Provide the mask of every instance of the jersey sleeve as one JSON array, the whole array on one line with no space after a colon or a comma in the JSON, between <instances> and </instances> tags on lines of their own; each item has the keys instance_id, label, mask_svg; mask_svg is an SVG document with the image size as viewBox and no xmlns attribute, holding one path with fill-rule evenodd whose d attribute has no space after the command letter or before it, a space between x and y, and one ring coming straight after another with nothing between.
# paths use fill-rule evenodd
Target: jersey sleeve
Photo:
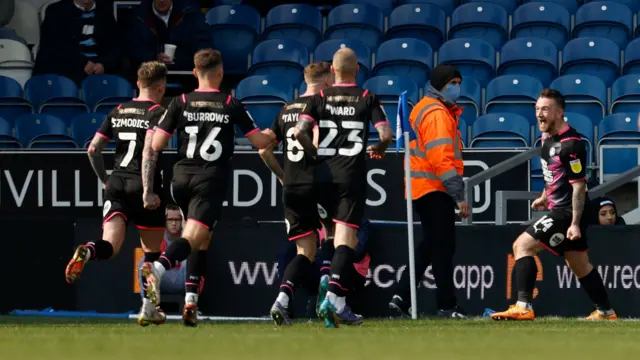
<instances>
[{"instance_id":1,"label":"jersey sleeve","mask_svg":"<svg viewBox=\"0 0 640 360\"><path fill-rule=\"evenodd\" d=\"M243 104L237 99L233 99L233 116L232 116L234 123L242 132L245 136L249 136L251 134L260 130L257 126L251 115Z\"/></svg>"},{"instance_id":2,"label":"jersey sleeve","mask_svg":"<svg viewBox=\"0 0 640 360\"><path fill-rule=\"evenodd\" d=\"M563 152L561 161L565 166L566 172L570 183L582 181L586 180L586 151L585 146L582 140L576 140L568 140L563 144L562 151Z\"/></svg>"},{"instance_id":3,"label":"jersey sleeve","mask_svg":"<svg viewBox=\"0 0 640 360\"><path fill-rule=\"evenodd\" d=\"M369 104L371 116L371 121L375 128L384 124L389 124L388 120L387 115L377 95L371 95L370 103Z\"/></svg>"},{"instance_id":4,"label":"jersey sleeve","mask_svg":"<svg viewBox=\"0 0 640 360\"><path fill-rule=\"evenodd\" d=\"M184 97L175 97L171 102L168 107L160 117L154 129L162 132L170 136L172 136L176 129L178 125L178 121L184 104L182 98Z\"/></svg>"},{"instance_id":5,"label":"jersey sleeve","mask_svg":"<svg viewBox=\"0 0 640 360\"><path fill-rule=\"evenodd\" d=\"M97 131L96 134L108 141L109 139L110 141L113 136L113 130L111 120L114 114L115 109L108 114L100 127Z\"/></svg>"},{"instance_id":6,"label":"jersey sleeve","mask_svg":"<svg viewBox=\"0 0 640 360\"><path fill-rule=\"evenodd\" d=\"M318 122L320 117L320 112L321 108L320 99L321 99L320 95L314 95L309 101L304 108L299 116L299 120L305 119L311 120L316 126Z\"/></svg>"},{"instance_id":7,"label":"jersey sleeve","mask_svg":"<svg viewBox=\"0 0 640 360\"><path fill-rule=\"evenodd\" d=\"M150 110L149 115L149 119L148 130L154 131L163 115L165 114L166 109L159 105L156 105Z\"/></svg>"}]
</instances>

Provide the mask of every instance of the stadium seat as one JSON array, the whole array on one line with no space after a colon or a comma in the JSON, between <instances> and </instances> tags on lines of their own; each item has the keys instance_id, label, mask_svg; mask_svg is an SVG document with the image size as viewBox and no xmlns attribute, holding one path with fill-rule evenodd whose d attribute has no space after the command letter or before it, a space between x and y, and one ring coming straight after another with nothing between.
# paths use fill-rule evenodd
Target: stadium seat
<instances>
[{"instance_id":1,"label":"stadium seat","mask_svg":"<svg viewBox=\"0 0 640 360\"><path fill-rule=\"evenodd\" d=\"M206 13L206 21L210 27L213 48L220 50L223 56L224 68L226 74L242 74L246 73L248 66L249 56L258 40L261 27L261 22L260 15L254 8L243 5L223 5L214 7Z\"/></svg>"},{"instance_id":2,"label":"stadium seat","mask_svg":"<svg viewBox=\"0 0 640 360\"><path fill-rule=\"evenodd\" d=\"M571 15L575 14L578 8L578 6L576 0L524 0L523 3L526 4L533 2L538 3L550 4L552 3L556 5L559 5L565 8Z\"/></svg>"},{"instance_id":3,"label":"stadium seat","mask_svg":"<svg viewBox=\"0 0 640 360\"><path fill-rule=\"evenodd\" d=\"M26 45L19 41L8 39L0 39L0 76L4 76L14 78L23 88L31 76L33 67L32 53Z\"/></svg>"},{"instance_id":4,"label":"stadium seat","mask_svg":"<svg viewBox=\"0 0 640 360\"><path fill-rule=\"evenodd\" d=\"M503 113L497 113L495 114L487 114L480 117L473 123L471 131L471 139L470 148L520 148L529 146L530 130L530 124L525 118L517 114Z\"/></svg>"},{"instance_id":5,"label":"stadium seat","mask_svg":"<svg viewBox=\"0 0 640 360\"><path fill-rule=\"evenodd\" d=\"M625 145L640 145L640 134L637 123L638 115L638 111L631 113L620 113L607 116L600 123L598 127L598 157L601 169L601 174L606 177L612 175L619 174L636 166L639 164L638 151L638 147L624 148ZM604 145L611 146L622 146L619 148L603 148Z\"/></svg>"},{"instance_id":6,"label":"stadium seat","mask_svg":"<svg viewBox=\"0 0 640 360\"><path fill-rule=\"evenodd\" d=\"M78 115L71 120L71 136L78 145L83 148L87 148L96 133L104 121L106 115L102 113L88 113L84 114Z\"/></svg>"},{"instance_id":7,"label":"stadium seat","mask_svg":"<svg viewBox=\"0 0 640 360\"><path fill-rule=\"evenodd\" d=\"M65 77L54 75L37 75L28 80L25 86L25 93L26 97L31 103L36 111L40 113L52 115L64 121L68 124L75 115L90 112L89 108L79 97L79 91L75 83L71 80Z\"/></svg>"},{"instance_id":8,"label":"stadium seat","mask_svg":"<svg viewBox=\"0 0 640 360\"><path fill-rule=\"evenodd\" d=\"M439 51L438 58L440 64L448 64L455 65L462 74L464 78L474 78L483 88L487 85L490 79L494 77L495 73L496 55L495 49L491 45L485 41L480 39L456 39L450 40L443 44Z\"/></svg>"},{"instance_id":9,"label":"stadium seat","mask_svg":"<svg viewBox=\"0 0 640 360\"><path fill-rule=\"evenodd\" d=\"M424 87L429 78L433 61L433 52L429 44L421 40L408 38L398 38L383 42L380 46L376 54L376 64L373 71L373 76L386 75L391 75L409 77L420 87Z\"/></svg>"},{"instance_id":10,"label":"stadium seat","mask_svg":"<svg viewBox=\"0 0 640 360\"><path fill-rule=\"evenodd\" d=\"M635 74L631 75L626 75L619 78L615 81L611 88L611 98L610 113L629 112L627 113L637 112L640 107L640 74Z\"/></svg>"},{"instance_id":11,"label":"stadium seat","mask_svg":"<svg viewBox=\"0 0 640 360\"><path fill-rule=\"evenodd\" d=\"M5 39L17 41L22 43L26 45L28 45L26 40L18 35L14 29L6 28L0 28L0 39Z\"/></svg>"},{"instance_id":12,"label":"stadium seat","mask_svg":"<svg viewBox=\"0 0 640 360\"><path fill-rule=\"evenodd\" d=\"M585 143L585 145L587 152L587 160L589 164L593 163L594 148L595 140L594 123L587 117L579 113L565 112L564 115L564 120L573 128L578 132ZM538 126L534 126L534 147L541 146L541 133Z\"/></svg>"},{"instance_id":13,"label":"stadium seat","mask_svg":"<svg viewBox=\"0 0 640 360\"><path fill-rule=\"evenodd\" d=\"M311 52L322 40L322 30L323 20L322 15L317 8L308 4L284 4L273 7L268 13L265 18L265 27L262 36L263 40L274 39L294 39L304 44Z\"/></svg>"},{"instance_id":14,"label":"stadium seat","mask_svg":"<svg viewBox=\"0 0 640 360\"><path fill-rule=\"evenodd\" d=\"M338 39L358 39L365 43L372 51L378 47L384 28L384 16L381 10L373 5L359 4L346 4L334 8L329 13L327 17L325 35L325 40Z\"/></svg>"},{"instance_id":15,"label":"stadium seat","mask_svg":"<svg viewBox=\"0 0 640 360\"><path fill-rule=\"evenodd\" d=\"M568 10L561 5L549 1L545 2L533 2L522 5L515 10L513 17L512 22L511 39L527 37L525 38L537 38L549 41L555 45L556 49L562 49L570 38L571 20L571 15Z\"/></svg>"},{"instance_id":16,"label":"stadium seat","mask_svg":"<svg viewBox=\"0 0 640 360\"><path fill-rule=\"evenodd\" d=\"M394 8L394 0L340 0L341 4L362 4L371 5L376 7L380 9L384 16L389 16Z\"/></svg>"},{"instance_id":17,"label":"stadium seat","mask_svg":"<svg viewBox=\"0 0 640 360\"><path fill-rule=\"evenodd\" d=\"M125 79L115 75L93 75L87 77L82 84L82 98L89 107L91 111L107 114L116 106L124 102L130 101L134 96L134 90L130 83Z\"/></svg>"},{"instance_id":18,"label":"stadium seat","mask_svg":"<svg viewBox=\"0 0 640 360\"><path fill-rule=\"evenodd\" d=\"M429 44L432 49L439 49L445 39L446 29L446 16L444 12L435 5L425 3L423 4L410 4L402 5L393 10L388 21L388 28L386 35L386 39L403 38L411 38L423 40Z\"/></svg>"},{"instance_id":19,"label":"stadium seat","mask_svg":"<svg viewBox=\"0 0 640 360\"><path fill-rule=\"evenodd\" d=\"M532 77L524 75L504 75L495 78L487 85L486 92L486 98L485 113L512 113L517 114L528 120L531 125L536 124L535 105L538 97L544 86L536 79Z\"/></svg>"},{"instance_id":20,"label":"stadium seat","mask_svg":"<svg viewBox=\"0 0 640 360\"><path fill-rule=\"evenodd\" d=\"M475 121L482 111L483 106L482 101L482 90L478 82L471 78L465 78L459 87L461 87L460 96L456 102L456 103L463 111L462 115L470 126ZM430 82L428 82L424 89L424 95L426 96L429 90Z\"/></svg>"},{"instance_id":21,"label":"stadium seat","mask_svg":"<svg viewBox=\"0 0 640 360\"><path fill-rule=\"evenodd\" d=\"M303 79L303 69L309 62L309 52L304 44L292 39L279 39L277 40L266 40L257 45L253 52L252 63L253 64L249 70L249 75L277 75L280 82L287 81L293 86L297 86Z\"/></svg>"},{"instance_id":22,"label":"stadium seat","mask_svg":"<svg viewBox=\"0 0 640 360\"><path fill-rule=\"evenodd\" d=\"M467 123L464 118L460 117L459 120L458 128L460 132L461 137L463 144L463 145L466 149L468 142L467 144L468 132L468 127Z\"/></svg>"},{"instance_id":23,"label":"stadium seat","mask_svg":"<svg viewBox=\"0 0 640 360\"><path fill-rule=\"evenodd\" d=\"M77 144L67 134L67 126L63 121L51 115L45 114L30 114L18 118L15 123L16 137L24 147L33 148L77 148Z\"/></svg>"},{"instance_id":24,"label":"stadium seat","mask_svg":"<svg viewBox=\"0 0 640 360\"><path fill-rule=\"evenodd\" d=\"M33 109L30 103L23 97L23 90L19 83L15 80L4 76L0 76L0 117L12 123L14 120L23 115L33 113Z\"/></svg>"},{"instance_id":25,"label":"stadium seat","mask_svg":"<svg viewBox=\"0 0 640 360\"><path fill-rule=\"evenodd\" d=\"M622 71L622 75L633 74L640 74L640 38L632 41L628 44L625 50L624 57L624 61Z\"/></svg>"},{"instance_id":26,"label":"stadium seat","mask_svg":"<svg viewBox=\"0 0 640 360\"><path fill-rule=\"evenodd\" d=\"M476 3L489 3L501 6L503 8L507 11L508 14L512 14L516 8L519 3L519 0L462 0L461 2L462 4L471 3L471 4Z\"/></svg>"},{"instance_id":27,"label":"stadium seat","mask_svg":"<svg viewBox=\"0 0 640 360\"><path fill-rule=\"evenodd\" d=\"M482 3L470 3L462 5L455 9L451 17L451 25L448 34L448 39L474 38L486 40L494 49L500 49L504 43L508 39L509 17L506 10L499 5L484 2Z\"/></svg>"},{"instance_id":28,"label":"stadium seat","mask_svg":"<svg viewBox=\"0 0 640 360\"><path fill-rule=\"evenodd\" d=\"M597 1L595 2L589 2L581 6L578 10L575 17L575 25L573 31L573 38L588 37L603 37L611 40L621 49L625 47L632 38L633 18L633 14L629 8L623 4L611 1Z\"/></svg>"},{"instance_id":29,"label":"stadium seat","mask_svg":"<svg viewBox=\"0 0 640 360\"><path fill-rule=\"evenodd\" d=\"M558 78L551 83L550 87L559 91L564 95L566 104L565 111L578 113L586 116L595 124L599 123L606 113L607 95L607 87L599 78L589 75L566 75Z\"/></svg>"},{"instance_id":30,"label":"stadium seat","mask_svg":"<svg viewBox=\"0 0 640 360\"><path fill-rule=\"evenodd\" d=\"M455 8L455 4L454 1L448 0L398 0L398 7L407 4L432 4L437 6L444 11L446 16L451 16Z\"/></svg>"},{"instance_id":31,"label":"stadium seat","mask_svg":"<svg viewBox=\"0 0 640 360\"><path fill-rule=\"evenodd\" d=\"M510 75L519 74L531 76L540 81L544 86L548 86L558 75L558 51L552 43L546 40L537 38L519 38L507 42L503 47L500 56L500 63L497 70L498 75Z\"/></svg>"},{"instance_id":32,"label":"stadium seat","mask_svg":"<svg viewBox=\"0 0 640 360\"><path fill-rule=\"evenodd\" d=\"M640 11L640 0L608 0L608 2L614 2L626 5L633 13Z\"/></svg>"},{"instance_id":33,"label":"stadium seat","mask_svg":"<svg viewBox=\"0 0 640 360\"><path fill-rule=\"evenodd\" d=\"M357 83L360 87L368 77L372 69L372 52L364 43L356 39L338 39L334 40L328 40L320 43L313 53L313 62L324 61L331 63L335 52L340 49L346 47L352 49L356 54L359 64L359 71L357 75Z\"/></svg>"},{"instance_id":34,"label":"stadium seat","mask_svg":"<svg viewBox=\"0 0 640 360\"><path fill-rule=\"evenodd\" d=\"M0 149L16 149L22 147L19 141L15 138L13 136L11 123L8 121L0 117Z\"/></svg>"},{"instance_id":35,"label":"stadium seat","mask_svg":"<svg viewBox=\"0 0 640 360\"><path fill-rule=\"evenodd\" d=\"M12 17L10 22L5 26L8 28L14 29L19 36L26 40L28 45L35 45L39 44L40 36L40 26L38 14L38 10L33 5L27 1L16 1L13 17Z\"/></svg>"},{"instance_id":36,"label":"stadium seat","mask_svg":"<svg viewBox=\"0 0 640 360\"><path fill-rule=\"evenodd\" d=\"M237 5L242 3L244 1L242 0L213 0L213 6L226 5Z\"/></svg>"},{"instance_id":37,"label":"stadium seat","mask_svg":"<svg viewBox=\"0 0 640 360\"><path fill-rule=\"evenodd\" d=\"M409 111L419 100L419 88L415 82L410 78L406 77L387 75L375 76L366 81L363 88L369 90L378 96L386 113L392 129L396 130L398 100L399 96L403 91L407 91L407 99L409 106ZM370 128L370 137L374 137L377 139L377 132L371 123Z\"/></svg>"},{"instance_id":38,"label":"stadium seat","mask_svg":"<svg viewBox=\"0 0 640 360\"><path fill-rule=\"evenodd\" d=\"M583 37L569 41L563 51L563 63L560 70L560 75L577 74L585 74L599 77L607 86L611 86L620 72L620 51L617 45L612 41L605 38Z\"/></svg>"},{"instance_id":39,"label":"stadium seat","mask_svg":"<svg viewBox=\"0 0 640 360\"><path fill-rule=\"evenodd\" d=\"M237 99L241 100L251 114L259 128L270 128L274 120L277 116L284 105L293 100L294 94L293 86L281 81L277 74L271 75L261 75L251 76L244 79L237 85L235 95Z\"/></svg>"}]
</instances>

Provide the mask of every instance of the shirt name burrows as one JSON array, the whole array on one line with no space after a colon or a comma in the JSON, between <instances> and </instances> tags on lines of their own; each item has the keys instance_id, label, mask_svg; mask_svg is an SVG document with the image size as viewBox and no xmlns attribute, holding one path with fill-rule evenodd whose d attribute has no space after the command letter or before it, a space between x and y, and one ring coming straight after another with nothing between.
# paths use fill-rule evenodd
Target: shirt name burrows
<instances>
[{"instance_id":1,"label":"shirt name burrows","mask_svg":"<svg viewBox=\"0 0 640 360\"><path fill-rule=\"evenodd\" d=\"M183 116L190 122L198 121L215 122L222 123L226 124L229 123L229 114L224 114L208 112L204 113L205 112L200 112L196 113L184 111Z\"/></svg>"}]
</instances>

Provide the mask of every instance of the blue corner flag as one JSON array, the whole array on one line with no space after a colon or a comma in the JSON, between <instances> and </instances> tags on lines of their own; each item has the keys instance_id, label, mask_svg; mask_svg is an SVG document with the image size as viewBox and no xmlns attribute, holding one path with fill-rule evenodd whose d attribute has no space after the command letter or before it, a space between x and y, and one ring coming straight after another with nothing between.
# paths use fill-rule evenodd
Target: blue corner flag
<instances>
[{"instance_id":1,"label":"blue corner flag","mask_svg":"<svg viewBox=\"0 0 640 360\"><path fill-rule=\"evenodd\" d=\"M407 91L403 91L399 97L397 112L396 127L396 154L399 150L399 149L404 147L404 132L409 132L409 140L415 139L415 134L409 122L409 114L407 98Z\"/></svg>"}]
</instances>

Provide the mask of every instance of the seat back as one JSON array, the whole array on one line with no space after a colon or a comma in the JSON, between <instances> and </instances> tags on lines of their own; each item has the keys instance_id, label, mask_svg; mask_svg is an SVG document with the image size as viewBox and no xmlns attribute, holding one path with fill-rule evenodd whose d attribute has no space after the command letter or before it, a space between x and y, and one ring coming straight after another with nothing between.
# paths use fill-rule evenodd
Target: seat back
<instances>
[{"instance_id":1,"label":"seat back","mask_svg":"<svg viewBox=\"0 0 640 360\"><path fill-rule=\"evenodd\" d=\"M451 16L454 10L456 5L454 1L448 0L398 0L398 6L401 6L405 4L432 4L437 6L444 11L446 16Z\"/></svg>"},{"instance_id":2,"label":"seat back","mask_svg":"<svg viewBox=\"0 0 640 360\"><path fill-rule=\"evenodd\" d=\"M327 17L325 36L325 40L334 39L358 39L362 41L371 49L376 49L380 43L381 35L384 30L384 16L381 10L377 7L366 4L345 4L334 8L330 11Z\"/></svg>"},{"instance_id":3,"label":"seat back","mask_svg":"<svg viewBox=\"0 0 640 360\"><path fill-rule=\"evenodd\" d=\"M610 175L619 174L632 168L639 164L638 153L638 148L620 148L606 149L601 146L608 145L640 145L640 133L637 126L637 112L631 113L620 113L607 116L600 123L598 127L598 142L599 160L603 175Z\"/></svg>"},{"instance_id":4,"label":"seat back","mask_svg":"<svg viewBox=\"0 0 640 360\"><path fill-rule=\"evenodd\" d=\"M614 80L617 78L620 71L620 49L614 42L606 38L585 37L569 40L563 51L563 63L560 70L561 75L574 74L584 74L597 76L608 86L612 85Z\"/></svg>"},{"instance_id":5,"label":"seat back","mask_svg":"<svg viewBox=\"0 0 640 360\"><path fill-rule=\"evenodd\" d=\"M551 83L550 87L559 91L565 96L565 112L575 112L589 117L594 124L599 123L601 119L605 116L607 100L607 87L600 79L594 76L586 75L566 75L558 78Z\"/></svg>"},{"instance_id":6,"label":"seat back","mask_svg":"<svg viewBox=\"0 0 640 360\"><path fill-rule=\"evenodd\" d=\"M44 147L57 147L57 145L62 145L62 147L68 147L64 145L73 145L69 147L76 147L72 139L67 136L67 128L65 123L61 120L53 116L45 114L33 114L23 116L16 120L15 125L16 133L16 137L24 147L32 147L35 143L37 148L41 145L47 145Z\"/></svg>"},{"instance_id":7,"label":"seat back","mask_svg":"<svg viewBox=\"0 0 640 360\"><path fill-rule=\"evenodd\" d=\"M396 117L399 97L403 91L407 91L407 100L410 109L419 101L419 89L416 83L410 78L399 76L383 75L381 76L375 76L367 80L363 86L365 88L378 96L386 113L392 129L395 131L397 121ZM373 128L373 124L370 124L370 131L377 136L377 131Z\"/></svg>"},{"instance_id":8,"label":"seat back","mask_svg":"<svg viewBox=\"0 0 640 360\"><path fill-rule=\"evenodd\" d=\"M409 4L401 5L394 9L389 18L388 25L388 29L386 35L387 39L400 38L412 38L422 40L428 43L432 49L437 49L441 46L445 39L446 29L446 13L436 5L427 3L420 4Z\"/></svg>"},{"instance_id":9,"label":"seat back","mask_svg":"<svg viewBox=\"0 0 640 360\"><path fill-rule=\"evenodd\" d=\"M71 122L71 136L80 147L87 148L96 133L104 121L105 115L101 113L88 113L74 117Z\"/></svg>"},{"instance_id":10,"label":"seat back","mask_svg":"<svg viewBox=\"0 0 640 360\"><path fill-rule=\"evenodd\" d=\"M508 39L509 17L506 10L502 6L486 2L480 3L470 3L464 4L455 9L451 18L451 27L448 33L449 39L472 38L479 38L485 40L495 49L500 49L505 41Z\"/></svg>"},{"instance_id":11,"label":"seat back","mask_svg":"<svg viewBox=\"0 0 640 360\"><path fill-rule=\"evenodd\" d=\"M318 9L308 4L283 4L274 7L268 12L265 18L265 28L263 32L263 39L283 39L292 38L297 40L304 44L311 51L319 44L322 39L322 15Z\"/></svg>"},{"instance_id":12,"label":"seat back","mask_svg":"<svg viewBox=\"0 0 640 360\"><path fill-rule=\"evenodd\" d=\"M488 3L498 5L505 9L506 10L508 14L512 14L516 8L519 3L519 0L464 0L460 1L464 4L465 3Z\"/></svg>"},{"instance_id":13,"label":"seat back","mask_svg":"<svg viewBox=\"0 0 640 360\"><path fill-rule=\"evenodd\" d=\"M112 107L126 99L130 99L134 97L134 90L130 83L125 79L115 75L90 75L82 82L82 98L89 107L94 110L101 104Z\"/></svg>"},{"instance_id":14,"label":"seat back","mask_svg":"<svg viewBox=\"0 0 640 360\"><path fill-rule=\"evenodd\" d=\"M433 62L433 52L429 44L421 40L405 38L399 38L386 41L381 44L376 54L376 65L374 69L374 76L381 75L393 75L409 77L420 87L424 86L428 80Z\"/></svg>"},{"instance_id":15,"label":"seat back","mask_svg":"<svg viewBox=\"0 0 640 360\"><path fill-rule=\"evenodd\" d=\"M340 3L343 4L364 4L374 6L380 9L384 16L389 16L394 8L394 0L341 0Z\"/></svg>"},{"instance_id":16,"label":"seat back","mask_svg":"<svg viewBox=\"0 0 640 360\"><path fill-rule=\"evenodd\" d=\"M302 71L309 62L309 53L305 45L295 40L289 39L278 39L276 40L266 40L257 45L253 52L252 66L249 70L249 75L264 75L277 74L281 77L281 81L289 81L293 86L297 86L303 79Z\"/></svg>"},{"instance_id":17,"label":"seat back","mask_svg":"<svg viewBox=\"0 0 640 360\"><path fill-rule=\"evenodd\" d=\"M516 148L529 146L529 140L530 126L528 121L520 115L507 113L500 114L487 114L480 117L476 120L472 126L470 147L481 147L486 148L503 147Z\"/></svg>"},{"instance_id":18,"label":"seat back","mask_svg":"<svg viewBox=\"0 0 640 360\"><path fill-rule=\"evenodd\" d=\"M500 58L500 63L498 70L498 75L515 74L519 74L531 76L539 80L543 85L547 86L558 76L558 51L552 42L543 39L535 38L518 38L507 42L502 48Z\"/></svg>"},{"instance_id":19,"label":"seat back","mask_svg":"<svg viewBox=\"0 0 640 360\"><path fill-rule=\"evenodd\" d=\"M561 6L567 10L571 15L575 14L578 8L578 6L576 0L524 0L523 3L526 4L533 2L537 3L542 2L546 4L554 3L555 4Z\"/></svg>"},{"instance_id":20,"label":"seat back","mask_svg":"<svg viewBox=\"0 0 640 360\"><path fill-rule=\"evenodd\" d=\"M496 57L495 49L491 45L485 41L480 39L455 39L450 40L443 44L439 51L438 57L439 63L455 65L462 74L464 78L475 78L481 86L485 87L491 78L495 75Z\"/></svg>"},{"instance_id":21,"label":"seat back","mask_svg":"<svg viewBox=\"0 0 640 360\"><path fill-rule=\"evenodd\" d=\"M573 37L604 37L610 39L620 48L625 48L632 36L633 22L633 14L629 8L624 4L613 1L596 1L586 3L579 8L576 14L573 32Z\"/></svg>"},{"instance_id":22,"label":"seat back","mask_svg":"<svg viewBox=\"0 0 640 360\"><path fill-rule=\"evenodd\" d=\"M557 49L563 49L570 37L571 21L571 15L565 7L556 3L546 1L544 2L533 2L524 4L517 8L513 15L511 35L512 39L520 38L524 37L529 38L537 38L547 40L554 44Z\"/></svg>"},{"instance_id":23,"label":"seat back","mask_svg":"<svg viewBox=\"0 0 640 360\"><path fill-rule=\"evenodd\" d=\"M640 74L633 74L631 75L626 75L619 78L615 81L611 88L611 98L610 113L628 112L630 113L638 110L638 106L640 103Z\"/></svg>"},{"instance_id":24,"label":"seat back","mask_svg":"<svg viewBox=\"0 0 640 360\"><path fill-rule=\"evenodd\" d=\"M8 28L14 29L19 36L26 40L29 45L34 45L39 44L40 38L40 24L38 14L38 10L28 2L22 1L16 1L14 14L9 24L5 25Z\"/></svg>"},{"instance_id":25,"label":"seat back","mask_svg":"<svg viewBox=\"0 0 640 360\"><path fill-rule=\"evenodd\" d=\"M528 120L531 125L536 124L535 106L537 98L543 89L543 85L536 79L525 75L505 75L494 78L488 85L486 91L486 100L485 113L514 113L520 115Z\"/></svg>"},{"instance_id":26,"label":"seat back","mask_svg":"<svg viewBox=\"0 0 640 360\"><path fill-rule=\"evenodd\" d=\"M280 81L279 77L275 76L270 76L260 75L258 76L250 76L242 80L237 86L235 95L237 99L241 100L256 121L258 127L263 128L270 127L276 117L284 105L292 101L294 92L293 86L285 82Z\"/></svg>"}]
</instances>

